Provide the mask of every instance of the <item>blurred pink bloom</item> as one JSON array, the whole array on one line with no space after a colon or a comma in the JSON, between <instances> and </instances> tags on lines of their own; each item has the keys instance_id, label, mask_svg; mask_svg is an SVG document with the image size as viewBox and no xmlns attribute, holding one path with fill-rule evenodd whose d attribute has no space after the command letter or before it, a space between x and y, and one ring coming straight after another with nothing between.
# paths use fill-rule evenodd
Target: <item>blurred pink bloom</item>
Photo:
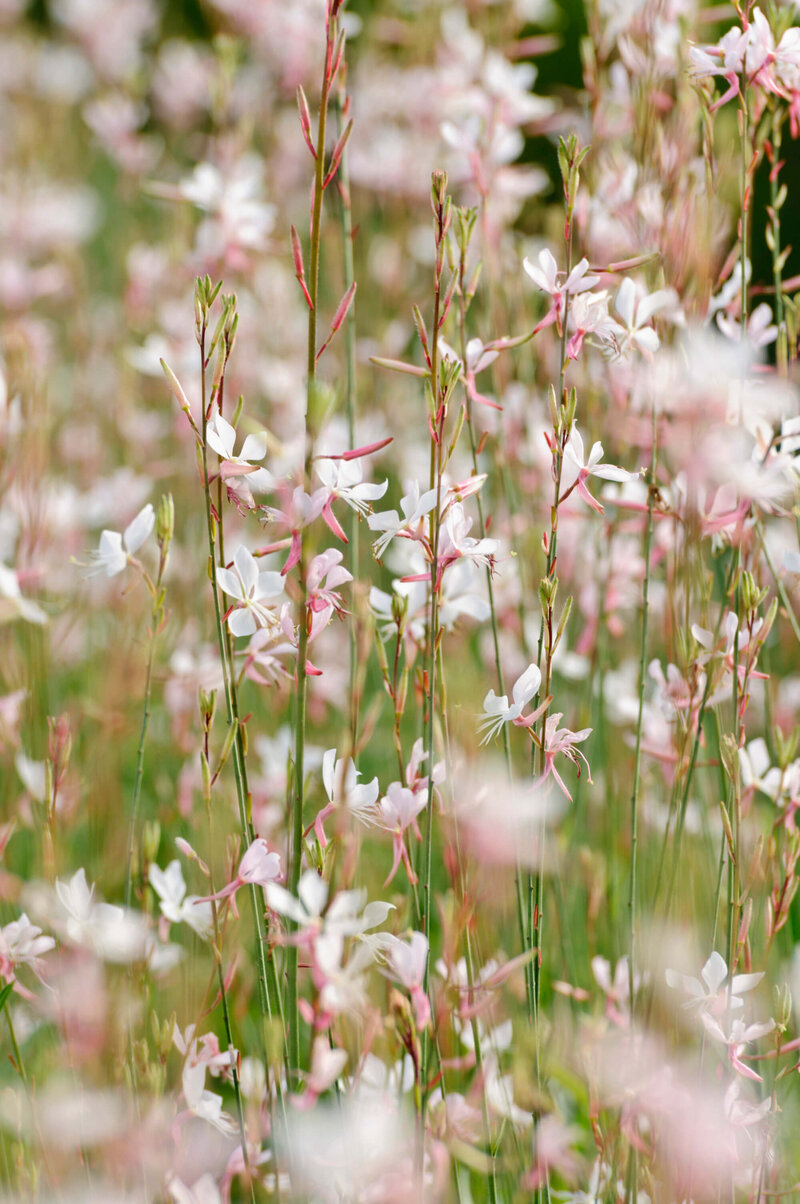
<instances>
[{"instance_id":1,"label":"blurred pink bloom","mask_svg":"<svg viewBox=\"0 0 800 1204\"><path fill-rule=\"evenodd\" d=\"M407 942L393 937L385 951L388 968L391 975L409 991L415 1012L415 1023L419 1031L426 1027L430 1019L431 1012L429 999L423 987L429 952L428 940L422 932L411 932Z\"/></svg>"},{"instance_id":2,"label":"blurred pink bloom","mask_svg":"<svg viewBox=\"0 0 800 1204\"><path fill-rule=\"evenodd\" d=\"M398 782L392 782L388 788L386 794L380 801L376 810L376 825L393 834L394 856L392 868L384 883L385 887L393 880L402 859L410 883L415 884L418 879L413 869L405 842L405 832L410 826L418 840L422 839L417 823L417 818L427 804L427 789L418 789L414 791Z\"/></svg>"},{"instance_id":3,"label":"blurred pink bloom","mask_svg":"<svg viewBox=\"0 0 800 1204\"><path fill-rule=\"evenodd\" d=\"M21 965L27 965L40 979L43 966L41 959L42 955L54 949L56 942L52 937L42 935L42 929L31 923L24 911L17 920L10 922L0 929L0 976L8 983L14 982L16 969Z\"/></svg>"}]
</instances>

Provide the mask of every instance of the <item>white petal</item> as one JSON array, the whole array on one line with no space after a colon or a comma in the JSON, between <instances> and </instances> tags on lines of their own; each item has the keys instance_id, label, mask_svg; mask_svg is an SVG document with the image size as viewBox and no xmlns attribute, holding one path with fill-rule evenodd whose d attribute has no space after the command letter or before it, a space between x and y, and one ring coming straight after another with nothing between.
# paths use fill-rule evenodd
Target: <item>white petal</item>
<instances>
[{"instance_id":1,"label":"white petal","mask_svg":"<svg viewBox=\"0 0 800 1204\"><path fill-rule=\"evenodd\" d=\"M323 756L322 763L322 774L323 784L327 795L330 801L333 801L334 788L335 784L335 772L336 750L337 749L333 748L326 751Z\"/></svg>"},{"instance_id":2,"label":"white petal","mask_svg":"<svg viewBox=\"0 0 800 1204\"><path fill-rule=\"evenodd\" d=\"M247 637L254 634L258 626L251 610L247 607L243 607L233 611L229 617L228 621L229 629L234 636L241 637Z\"/></svg>"},{"instance_id":3,"label":"white petal","mask_svg":"<svg viewBox=\"0 0 800 1204\"><path fill-rule=\"evenodd\" d=\"M617 311L626 327L632 328L634 324L635 294L635 287L633 281L628 277L622 283L618 291L615 304Z\"/></svg>"},{"instance_id":4,"label":"white petal","mask_svg":"<svg viewBox=\"0 0 800 1204\"><path fill-rule=\"evenodd\" d=\"M279 597L284 591L285 579L279 572L273 571L266 571L258 574L255 591L255 599Z\"/></svg>"},{"instance_id":5,"label":"white petal","mask_svg":"<svg viewBox=\"0 0 800 1204\"><path fill-rule=\"evenodd\" d=\"M267 448L267 444L266 437L262 434L251 434L246 437L238 458L247 461L257 461L263 459L266 454Z\"/></svg>"},{"instance_id":6,"label":"white petal","mask_svg":"<svg viewBox=\"0 0 800 1204\"><path fill-rule=\"evenodd\" d=\"M328 883L321 878L314 870L306 870L301 877L298 886L298 896L309 915L316 916L321 914L328 896Z\"/></svg>"},{"instance_id":7,"label":"white petal","mask_svg":"<svg viewBox=\"0 0 800 1204\"><path fill-rule=\"evenodd\" d=\"M531 664L515 683L512 692L515 703L520 709L529 702L538 691L541 685L541 672L536 664Z\"/></svg>"},{"instance_id":8,"label":"white petal","mask_svg":"<svg viewBox=\"0 0 800 1204\"><path fill-rule=\"evenodd\" d=\"M152 532L155 522L155 515L153 505L148 503L139 513L126 528L123 537L123 543L128 554L134 554Z\"/></svg>"},{"instance_id":9,"label":"white petal","mask_svg":"<svg viewBox=\"0 0 800 1204\"><path fill-rule=\"evenodd\" d=\"M728 972L726 963L719 953L714 950L704 965L701 971L701 976L711 994L716 994L726 979Z\"/></svg>"},{"instance_id":10,"label":"white petal","mask_svg":"<svg viewBox=\"0 0 800 1204\"><path fill-rule=\"evenodd\" d=\"M231 424L217 411L212 418L207 427L207 444L223 459L230 459L233 455L235 439L235 431Z\"/></svg>"},{"instance_id":11,"label":"white petal","mask_svg":"<svg viewBox=\"0 0 800 1204\"><path fill-rule=\"evenodd\" d=\"M640 349L650 353L654 353L659 349L660 341L658 336L654 329L650 327L645 327L637 330L633 335L633 339Z\"/></svg>"},{"instance_id":12,"label":"white petal","mask_svg":"<svg viewBox=\"0 0 800 1204\"><path fill-rule=\"evenodd\" d=\"M217 567L217 580L220 587L226 594L238 599L243 599L244 595L241 581L236 573L223 567Z\"/></svg>"},{"instance_id":13,"label":"white petal","mask_svg":"<svg viewBox=\"0 0 800 1204\"><path fill-rule=\"evenodd\" d=\"M258 567L255 559L247 548L243 545L239 545L234 555L234 563L244 586L245 596L252 597L258 578Z\"/></svg>"}]
</instances>

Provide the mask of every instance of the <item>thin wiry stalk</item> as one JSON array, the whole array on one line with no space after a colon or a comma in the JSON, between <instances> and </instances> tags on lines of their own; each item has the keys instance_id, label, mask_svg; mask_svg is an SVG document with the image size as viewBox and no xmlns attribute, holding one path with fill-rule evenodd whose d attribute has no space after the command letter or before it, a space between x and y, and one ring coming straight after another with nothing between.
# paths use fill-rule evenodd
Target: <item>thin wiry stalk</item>
<instances>
[{"instance_id":1,"label":"thin wiry stalk","mask_svg":"<svg viewBox=\"0 0 800 1204\"><path fill-rule=\"evenodd\" d=\"M467 299L467 285L466 274L469 239L465 238L459 259L458 308L458 319L461 359L466 373L467 353L466 321ZM504 678L499 639L499 629L491 565L487 564L485 573L490 612L490 624L492 636L498 695L502 697L505 693ZM478 455L473 418L473 403L465 384L464 404L473 475L479 475ZM522 949L526 948L525 900L525 888L523 871L518 863L515 875L517 914ZM513 777L509 724L503 724L502 734L505 766L510 782ZM479 490L476 497L480 538L486 538L487 531L481 495ZM525 977L529 1011L533 1015L532 978L526 966Z\"/></svg>"},{"instance_id":2,"label":"thin wiry stalk","mask_svg":"<svg viewBox=\"0 0 800 1204\"><path fill-rule=\"evenodd\" d=\"M485 1089L485 1067L478 1019L472 1006L475 981L474 963L469 915L466 916L464 932L464 954L471 1012L470 1019L477 1078L481 1086L481 1108L482 1122L489 1146L490 1169L489 1174L489 1204L497 1204L497 1158L491 1135L491 1121ZM446 766L446 779L451 791L451 812L453 816L459 888L462 902L466 900L467 890L457 808L452 797L453 783L453 765L448 716L443 653L440 645L439 654L439 678L441 686ZM428 765L428 771L432 776L433 766ZM442 1085L444 1093L444 1074L442 1074Z\"/></svg>"},{"instance_id":3,"label":"thin wiry stalk","mask_svg":"<svg viewBox=\"0 0 800 1204\"><path fill-rule=\"evenodd\" d=\"M352 210L347 146L341 156L337 179L340 201L340 215L345 291L349 291L355 281L353 241ZM345 390L344 395L349 447L356 447L355 431L357 396L356 355L356 299L349 307L344 327L345 369ZM350 742L354 753L358 744L359 698L359 664L357 627L354 621L349 628L350 649L349 690ZM359 552L359 525L357 512L349 507L347 530L350 569L355 580L358 572ZM343 72L340 77L336 109L338 137L344 133L344 119L348 103Z\"/></svg>"},{"instance_id":4,"label":"thin wiry stalk","mask_svg":"<svg viewBox=\"0 0 800 1204\"><path fill-rule=\"evenodd\" d=\"M234 677L222 615L217 578L217 525L212 508L209 476L207 434L208 412L206 376L206 349L207 315L204 315L199 333L201 365L201 392L202 410L201 443L202 469L209 557L208 566L212 591L216 631L222 669L228 729L237 728L233 743L233 761L237 800L241 829L248 846L254 838L250 814L243 743L239 723ZM269 973L276 1001L282 1019L282 1003L273 957L266 958L266 931L263 908L259 901L256 886L251 884L248 889L256 932L257 964L262 1019L271 1021L273 1012L268 983ZM279 1075L275 1075L277 1102L283 1111L283 1090ZM266 1041L264 1055L268 1084L271 1072Z\"/></svg>"},{"instance_id":5,"label":"thin wiry stalk","mask_svg":"<svg viewBox=\"0 0 800 1204\"><path fill-rule=\"evenodd\" d=\"M155 585L144 575L153 599L149 632L149 643L145 682L142 718L131 807L126 876L125 905L130 908L133 886L133 865L136 835L139 821L145 750L151 711L151 697L152 677L156 644L163 618L163 579L168 559L168 539L161 546L158 572Z\"/></svg>"},{"instance_id":6,"label":"thin wiry stalk","mask_svg":"<svg viewBox=\"0 0 800 1204\"><path fill-rule=\"evenodd\" d=\"M332 63L336 31L335 18L329 12L326 33L326 52L318 117L313 202L311 218L308 290L310 301L308 314L306 404L303 433L303 489L308 483L311 471L313 414L316 406L317 318L322 210L325 173L325 147L328 106L332 82ZM303 815L305 791L305 733L307 718L308 681L307 668L308 630L306 564L306 546L301 528L300 538L298 618L299 622L296 678L294 784L291 820L288 878L288 887L293 894L297 893L302 861ZM298 994L298 948L292 942L287 948L287 1002L289 1033L289 1065L296 1079L301 1070Z\"/></svg>"},{"instance_id":7,"label":"thin wiry stalk","mask_svg":"<svg viewBox=\"0 0 800 1204\"><path fill-rule=\"evenodd\" d=\"M647 520L645 529L644 546L645 577L643 582L638 691L638 704L631 803L631 844L628 904L629 929L628 952L628 979L630 1014L633 1023L636 1008L637 908L638 828L638 811L646 676L651 558L657 473L657 429L655 409L652 416L653 430L653 444L648 486ZM631 1144L626 1189L626 1204L638 1201L638 1159L636 1147Z\"/></svg>"},{"instance_id":8,"label":"thin wiry stalk","mask_svg":"<svg viewBox=\"0 0 800 1204\"><path fill-rule=\"evenodd\" d=\"M643 585L638 688L638 704L631 803L631 863L628 902L629 924L629 994L631 1017L635 1015L635 992L637 939L637 913L636 908L638 853L638 808L640 785L641 755L644 713L649 612L649 595L657 470L657 431L655 410L653 413L653 450L648 485L647 521L645 530L644 545L645 576Z\"/></svg>"},{"instance_id":9,"label":"thin wiry stalk","mask_svg":"<svg viewBox=\"0 0 800 1204\"><path fill-rule=\"evenodd\" d=\"M430 355L431 361L430 383L432 402L431 430L437 435L431 441L431 484L436 490L436 502L429 519L429 540L431 551L430 578L430 603L427 638L427 676L425 731L425 747L429 772L428 779L423 861L422 906L422 930L430 943L422 989L429 990L433 823L433 764L437 690L436 673L439 630L438 584L442 489L442 448L447 399L441 397L439 385L439 331L441 308L441 272L445 239L449 222L450 199L447 195L447 181L444 173L433 173L433 201L437 254L434 278L434 305ZM427 1071L429 1047L427 1032L423 1036L422 1063Z\"/></svg>"},{"instance_id":10,"label":"thin wiry stalk","mask_svg":"<svg viewBox=\"0 0 800 1204\"><path fill-rule=\"evenodd\" d=\"M788 369L788 344L783 293L780 210L786 198L780 196L781 190L779 183L780 157L782 134L783 112L777 106L773 112L769 181L770 187L770 224L767 229L767 241L772 253L773 279L775 294L775 319L778 330L776 356L779 372L786 376Z\"/></svg>"},{"instance_id":11,"label":"thin wiry stalk","mask_svg":"<svg viewBox=\"0 0 800 1204\"><path fill-rule=\"evenodd\" d=\"M674 838L673 853L664 913L667 917L670 912L680 856L685 817L693 775L699 751L706 708L711 689L711 675L708 673L697 717L697 724L688 766L678 809ZM725 586L716 625L713 635L713 645L717 644L728 597L739 565L738 551L732 556L728 579ZM653 907L657 901L666 860L666 853L669 831L673 814L675 799L673 803L662 843L656 880L653 895Z\"/></svg>"}]
</instances>

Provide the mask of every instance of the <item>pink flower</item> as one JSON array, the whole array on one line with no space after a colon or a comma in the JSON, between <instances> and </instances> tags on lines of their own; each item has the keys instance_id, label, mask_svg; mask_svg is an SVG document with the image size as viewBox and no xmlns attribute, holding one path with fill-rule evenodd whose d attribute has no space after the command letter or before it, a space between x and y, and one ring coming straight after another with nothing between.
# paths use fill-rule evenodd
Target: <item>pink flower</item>
<instances>
[{"instance_id":1,"label":"pink flower","mask_svg":"<svg viewBox=\"0 0 800 1204\"><path fill-rule=\"evenodd\" d=\"M51 937L42 935L42 929L31 923L27 915L23 912L18 919L7 924L0 931L0 976L8 983L15 982L15 971L19 965L28 965L39 978L42 969L41 956L55 948L55 940Z\"/></svg>"},{"instance_id":2,"label":"pink flower","mask_svg":"<svg viewBox=\"0 0 800 1204\"><path fill-rule=\"evenodd\" d=\"M603 447L600 442L594 442L587 460L585 453L583 439L576 425L574 423L565 450L566 472L562 480L566 486L562 495L561 502L575 487L584 500L598 513L603 513L603 506L591 495L586 484L587 479L592 476L605 480L620 482L628 482L637 480L641 473L627 471L616 466L602 463ZM571 466L577 469L577 478L569 485Z\"/></svg>"},{"instance_id":3,"label":"pink flower","mask_svg":"<svg viewBox=\"0 0 800 1204\"><path fill-rule=\"evenodd\" d=\"M555 759L558 754L564 754L578 769L578 777L580 774L579 758L586 765L589 783L592 783L590 766L584 754L574 746L585 741L591 733L593 729L583 729L577 732L566 729L559 729L559 722L562 717L562 712L548 716L545 726L544 744L545 760L544 772L539 780L541 784L551 775L571 803L572 797L555 767Z\"/></svg>"},{"instance_id":4,"label":"pink flower","mask_svg":"<svg viewBox=\"0 0 800 1204\"><path fill-rule=\"evenodd\" d=\"M314 629L315 637L327 625L334 611L344 613L343 603L340 595L337 591L338 587L353 580L352 574L342 566L343 553L337 549L329 549L314 557L309 564L306 579L307 595L307 606L315 618Z\"/></svg>"},{"instance_id":5,"label":"pink flower","mask_svg":"<svg viewBox=\"0 0 800 1204\"><path fill-rule=\"evenodd\" d=\"M404 839L405 830L411 826L417 838L421 841L421 835L417 823L417 817L425 807L427 802L427 789L414 791L398 782L393 782L378 805L376 819L378 825L393 834L394 850L394 858L392 868L384 884L385 887L391 882L399 867L401 860L405 866L410 883L415 884L418 879L412 868Z\"/></svg>"},{"instance_id":6,"label":"pink flower","mask_svg":"<svg viewBox=\"0 0 800 1204\"><path fill-rule=\"evenodd\" d=\"M430 1003L423 986L428 957L429 947L428 939L423 933L414 931L406 942L392 936L386 954L389 971L394 978L409 991L415 1011L415 1024L420 1031L427 1026L431 1014Z\"/></svg>"},{"instance_id":7,"label":"pink flower","mask_svg":"<svg viewBox=\"0 0 800 1204\"><path fill-rule=\"evenodd\" d=\"M240 862L236 878L215 894L194 901L197 902L207 902L231 898L233 909L236 913L234 898L238 890L247 885L259 885L266 889L267 884L281 878L281 862L279 854L270 851L266 839L256 838L246 851Z\"/></svg>"},{"instance_id":8,"label":"pink flower","mask_svg":"<svg viewBox=\"0 0 800 1204\"><path fill-rule=\"evenodd\" d=\"M541 327L554 321L562 322L566 296L581 293L593 287L600 278L595 275L588 275L589 269L588 259L584 258L567 274L559 272L556 261L549 249L543 249L538 256L538 267L526 258L523 262L523 268L540 290L549 294L552 298L551 309Z\"/></svg>"},{"instance_id":9,"label":"pink flower","mask_svg":"<svg viewBox=\"0 0 800 1204\"><path fill-rule=\"evenodd\" d=\"M757 1082L762 1082L761 1076L743 1062L742 1058L746 1045L773 1031L775 1024L773 1020L746 1025L742 1019L732 1019L730 1027L730 1033L726 1034L719 1023L710 1012L702 1012L702 1020L707 1030L712 1037L727 1047L729 1061L734 1070L745 1077Z\"/></svg>"}]
</instances>

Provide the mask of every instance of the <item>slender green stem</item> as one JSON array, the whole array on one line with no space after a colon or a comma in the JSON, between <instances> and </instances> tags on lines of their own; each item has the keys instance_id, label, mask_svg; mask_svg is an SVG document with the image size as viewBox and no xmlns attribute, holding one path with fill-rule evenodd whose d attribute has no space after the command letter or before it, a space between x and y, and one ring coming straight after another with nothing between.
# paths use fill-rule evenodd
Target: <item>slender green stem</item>
<instances>
[{"instance_id":1,"label":"slender green stem","mask_svg":"<svg viewBox=\"0 0 800 1204\"><path fill-rule=\"evenodd\" d=\"M28 1080L19 1046L17 1040L8 1001L7 999L4 1004L4 1010L6 1018L12 1050L18 1072L22 1081L27 1089L28 1084Z\"/></svg>"},{"instance_id":2,"label":"slender green stem","mask_svg":"<svg viewBox=\"0 0 800 1204\"><path fill-rule=\"evenodd\" d=\"M628 902L629 924L629 994L631 1017L635 1014L637 935L637 912L636 908L638 853L638 810L646 676L649 609L649 595L655 497L657 473L657 435L656 414L653 410L653 444L651 466L649 475L647 517L644 539L645 578L643 583L638 692L638 705L631 804L631 861Z\"/></svg>"},{"instance_id":3,"label":"slender green stem","mask_svg":"<svg viewBox=\"0 0 800 1204\"><path fill-rule=\"evenodd\" d=\"M646 675L651 555L654 521L654 508L657 473L657 428L655 408L652 415L653 429L653 444L648 486L647 519L644 538L645 576L643 586L638 689L639 693L631 800L631 859L628 902L629 931L628 972L629 999L631 1020L635 1018L636 1002L637 915L638 811ZM638 1156L635 1146L630 1145L628 1171L626 1179L626 1204L638 1201Z\"/></svg>"},{"instance_id":4,"label":"slender green stem","mask_svg":"<svg viewBox=\"0 0 800 1204\"><path fill-rule=\"evenodd\" d=\"M326 49L317 128L314 186L310 233L310 250L308 286L310 301L308 316L306 402L303 438L303 489L307 486L310 477L316 397L317 321L321 227L325 172L325 147L327 116L331 84L332 58L336 34L336 20L328 19ZM301 872L305 778L305 734L307 718L308 684L307 668L308 630L305 538L301 528L298 570L299 595L298 604L298 645L296 675L294 783L291 820L288 877L288 888L296 895ZM289 1063L292 1074L297 1079L301 1069L298 997L298 948L291 943L287 950L287 1000L289 1035Z\"/></svg>"},{"instance_id":5,"label":"slender green stem","mask_svg":"<svg viewBox=\"0 0 800 1204\"><path fill-rule=\"evenodd\" d=\"M136 837L139 821L145 749L151 710L151 694L152 676L158 629L162 616L162 608L156 596L152 612L142 717L135 776L131 805L126 877L125 900L126 907L130 907L133 887L133 866ZM162 574L160 571L156 584L156 589L160 595Z\"/></svg>"},{"instance_id":6,"label":"slender green stem","mask_svg":"<svg viewBox=\"0 0 800 1204\"><path fill-rule=\"evenodd\" d=\"M756 518L755 527L761 549L771 574L775 582L777 592L783 605L785 613L796 638L800 644L800 625L794 611L791 600L787 592L783 581L777 572L769 550L764 531L760 518Z\"/></svg>"},{"instance_id":7,"label":"slender green stem","mask_svg":"<svg viewBox=\"0 0 800 1204\"><path fill-rule=\"evenodd\" d=\"M206 315L199 334L201 366L201 389L202 411L201 448L208 549L208 568L211 584L216 630L222 670L228 729L235 728L233 747L233 762L237 801L242 835L249 846L254 837L251 821L243 742L238 715L235 678L230 647L223 622L217 576L217 525L212 508L208 462L207 427L208 414L206 372ZM282 1000L273 956L267 958L266 949L267 938L263 906L258 897L258 888L251 883L248 890L256 935L256 960L262 1021L271 1021L273 1012L268 983L271 982L276 1003L283 1023ZM284 1107L283 1090L280 1075L275 1075L277 1101L283 1114ZM271 1074L268 1043L264 1038L264 1057L268 1084Z\"/></svg>"},{"instance_id":8,"label":"slender green stem","mask_svg":"<svg viewBox=\"0 0 800 1204\"><path fill-rule=\"evenodd\" d=\"M345 291L349 290L355 282L351 197L347 146L345 146L340 161L338 172L339 207L341 230ZM356 352L356 302L354 298L346 315L344 333L345 359L345 391L344 396L349 446L354 449L356 440L355 431L357 397ZM349 628L350 646L349 691L350 743L354 752L358 744L359 698L359 672L357 611ZM347 532L350 570L355 580L358 575L359 547L359 525L357 512L351 506L348 510ZM337 133L340 138L344 131L344 115L347 102L343 74L340 78L336 107Z\"/></svg>"},{"instance_id":9,"label":"slender green stem","mask_svg":"<svg viewBox=\"0 0 800 1204\"><path fill-rule=\"evenodd\" d=\"M436 502L429 519L430 571L430 597L427 638L427 679L425 729L425 744L428 772L426 815L423 856L422 913L422 930L430 943L422 987L428 992L430 964L433 822L433 768L437 694L437 654L439 639L439 546L442 507L442 449L446 416L447 397L442 394L439 385L439 332L441 309L441 276L449 216L450 199L447 195L447 181L444 173L434 173L432 194L436 245L436 259L434 271L434 305L430 352L431 428L436 437L431 439L431 463L432 485L436 491ZM427 1031L423 1037L423 1066L427 1072L429 1050Z\"/></svg>"}]
</instances>

